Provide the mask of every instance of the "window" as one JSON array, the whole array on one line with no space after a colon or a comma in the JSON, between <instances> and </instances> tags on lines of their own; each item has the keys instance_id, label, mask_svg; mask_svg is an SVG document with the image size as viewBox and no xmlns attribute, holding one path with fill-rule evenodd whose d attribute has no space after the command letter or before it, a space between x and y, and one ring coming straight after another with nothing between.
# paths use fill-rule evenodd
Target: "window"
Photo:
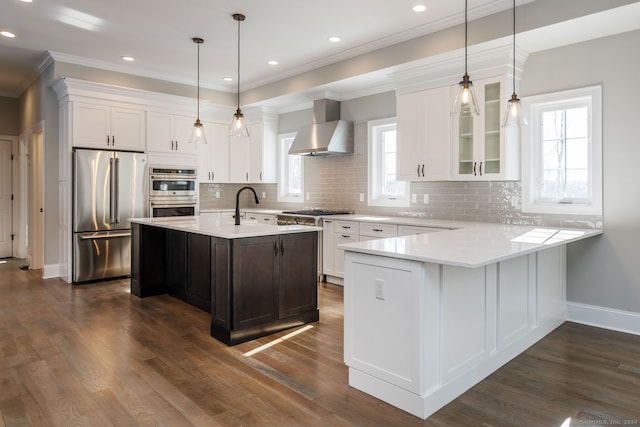
<instances>
[{"instance_id":1,"label":"window","mask_svg":"<svg viewBox=\"0 0 640 427\"><path fill-rule=\"evenodd\" d=\"M592 87L536 96L523 99L524 110L529 112L529 127L522 130L524 151L523 172L523 211L537 213L588 214L602 215L602 168L601 164L602 152L602 103L601 86Z\"/></svg>"},{"instance_id":2,"label":"window","mask_svg":"<svg viewBox=\"0 0 640 427\"><path fill-rule=\"evenodd\" d=\"M278 164L279 169L278 192L278 201L287 202L303 202L303 183L304 179L303 166L303 157L298 155L289 155L288 152L292 144L296 134L294 133L287 133L278 136L279 161Z\"/></svg>"},{"instance_id":3,"label":"window","mask_svg":"<svg viewBox=\"0 0 640 427\"><path fill-rule=\"evenodd\" d=\"M409 206L409 186L407 182L397 180L396 165L397 152L396 135L396 122L395 118L370 121L368 125L369 153L368 206L389 206L404 207Z\"/></svg>"}]
</instances>

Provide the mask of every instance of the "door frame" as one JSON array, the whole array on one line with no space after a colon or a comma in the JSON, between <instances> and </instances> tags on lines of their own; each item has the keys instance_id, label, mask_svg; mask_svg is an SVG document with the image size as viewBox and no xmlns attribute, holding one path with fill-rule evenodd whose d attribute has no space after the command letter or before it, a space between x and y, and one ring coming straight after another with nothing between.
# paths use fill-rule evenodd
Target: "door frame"
<instances>
[{"instance_id":1,"label":"door frame","mask_svg":"<svg viewBox=\"0 0 640 427\"><path fill-rule=\"evenodd\" d=\"M18 204L17 202L18 176L17 158L16 154L19 148L18 143L18 136L0 135L1 140L9 141L11 144L11 151L12 159L10 164L11 170L11 193L14 197L11 208L11 213L12 217L11 224L13 234L17 236L17 220L19 217ZM14 235L12 243L12 257L16 257L17 245L17 240Z\"/></svg>"},{"instance_id":2,"label":"door frame","mask_svg":"<svg viewBox=\"0 0 640 427\"><path fill-rule=\"evenodd\" d=\"M30 269L42 269L44 265L44 210L44 190L44 121L40 121L36 126L20 135L20 153L19 157L20 179L20 198L18 209L20 213L18 248L18 256L26 259Z\"/></svg>"}]
</instances>

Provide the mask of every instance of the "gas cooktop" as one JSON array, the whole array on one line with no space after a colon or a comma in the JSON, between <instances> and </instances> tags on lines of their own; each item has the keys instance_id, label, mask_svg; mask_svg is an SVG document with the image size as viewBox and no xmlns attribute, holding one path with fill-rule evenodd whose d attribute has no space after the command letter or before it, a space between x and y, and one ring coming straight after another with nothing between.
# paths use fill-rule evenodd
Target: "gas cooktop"
<instances>
[{"instance_id":1,"label":"gas cooktop","mask_svg":"<svg viewBox=\"0 0 640 427\"><path fill-rule=\"evenodd\" d=\"M338 210L324 209L315 208L311 209L306 209L290 211L283 211L283 214L303 215L310 216L317 216L334 215L351 214L352 212L348 210Z\"/></svg>"}]
</instances>

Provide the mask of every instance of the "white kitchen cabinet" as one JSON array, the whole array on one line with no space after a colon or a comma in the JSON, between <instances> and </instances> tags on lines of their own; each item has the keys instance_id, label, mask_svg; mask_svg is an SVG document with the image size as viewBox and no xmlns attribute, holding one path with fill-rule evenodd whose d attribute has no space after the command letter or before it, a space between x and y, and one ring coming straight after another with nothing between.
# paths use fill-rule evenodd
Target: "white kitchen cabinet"
<instances>
[{"instance_id":1,"label":"white kitchen cabinet","mask_svg":"<svg viewBox=\"0 0 640 427\"><path fill-rule=\"evenodd\" d=\"M322 274L326 276L335 276L335 225L334 220L323 219L322 224Z\"/></svg>"},{"instance_id":2,"label":"white kitchen cabinet","mask_svg":"<svg viewBox=\"0 0 640 427\"><path fill-rule=\"evenodd\" d=\"M269 122L263 122L249 125L251 146L250 173L250 181L254 183L277 183L277 124Z\"/></svg>"},{"instance_id":3,"label":"white kitchen cabinet","mask_svg":"<svg viewBox=\"0 0 640 427\"><path fill-rule=\"evenodd\" d=\"M399 236L405 236L417 234L422 234L442 231L446 231L449 229L441 228L420 226L398 225L397 234Z\"/></svg>"},{"instance_id":4,"label":"white kitchen cabinet","mask_svg":"<svg viewBox=\"0 0 640 427\"><path fill-rule=\"evenodd\" d=\"M229 182L229 148L228 125L224 124L208 122L204 122L203 124L207 140L207 144L199 144L197 148L198 158L198 181L201 183L222 183Z\"/></svg>"},{"instance_id":5,"label":"white kitchen cabinet","mask_svg":"<svg viewBox=\"0 0 640 427\"><path fill-rule=\"evenodd\" d=\"M438 181L450 179L450 157L451 131L449 110L450 106L450 87L442 87L428 90L397 95L397 161L398 179L406 181Z\"/></svg>"},{"instance_id":6,"label":"white kitchen cabinet","mask_svg":"<svg viewBox=\"0 0 640 427\"><path fill-rule=\"evenodd\" d=\"M253 213L247 212L245 215L246 220L256 221L257 223L273 225L276 225L276 216L271 214L267 214Z\"/></svg>"},{"instance_id":7,"label":"white kitchen cabinet","mask_svg":"<svg viewBox=\"0 0 640 427\"><path fill-rule=\"evenodd\" d=\"M274 123L268 122L258 122L249 125L249 131L250 137L231 137L229 143L229 182L238 183L276 183L277 169L277 164L276 135L277 129Z\"/></svg>"},{"instance_id":8,"label":"white kitchen cabinet","mask_svg":"<svg viewBox=\"0 0 640 427\"><path fill-rule=\"evenodd\" d=\"M251 153L251 142L249 137L229 137L229 144L228 148L229 158L229 182L234 183L250 183Z\"/></svg>"},{"instance_id":9,"label":"white kitchen cabinet","mask_svg":"<svg viewBox=\"0 0 640 427\"><path fill-rule=\"evenodd\" d=\"M105 149L113 149L137 151L144 151L145 147L145 110L116 106L105 103L95 103L74 102L72 110L72 143L74 147L81 147Z\"/></svg>"},{"instance_id":10,"label":"white kitchen cabinet","mask_svg":"<svg viewBox=\"0 0 640 427\"><path fill-rule=\"evenodd\" d=\"M504 77L495 77L474 81L480 112L480 116L462 116L453 118L453 170L452 179L468 181L477 180L520 180L520 154L517 134L511 133L505 139L505 130L501 126L501 116L506 107L506 89ZM452 95L457 89L456 85L452 90Z\"/></svg>"},{"instance_id":11,"label":"white kitchen cabinet","mask_svg":"<svg viewBox=\"0 0 640 427\"><path fill-rule=\"evenodd\" d=\"M196 155L196 144L189 142L195 120L194 118L157 112L147 112L147 151L159 153Z\"/></svg>"}]
</instances>

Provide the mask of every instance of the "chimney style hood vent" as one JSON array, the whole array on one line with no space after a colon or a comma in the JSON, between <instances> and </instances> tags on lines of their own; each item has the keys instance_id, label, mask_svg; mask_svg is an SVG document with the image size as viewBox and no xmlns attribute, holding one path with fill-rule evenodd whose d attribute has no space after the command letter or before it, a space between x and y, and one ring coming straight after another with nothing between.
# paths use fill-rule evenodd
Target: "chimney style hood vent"
<instances>
[{"instance_id":1,"label":"chimney style hood vent","mask_svg":"<svg viewBox=\"0 0 640 427\"><path fill-rule=\"evenodd\" d=\"M340 102L328 99L315 100L313 106L313 124L309 126L302 128L298 131L289 151L289 154L295 155L326 156L353 153L354 142L353 141L353 123L340 120Z\"/></svg>"}]
</instances>

